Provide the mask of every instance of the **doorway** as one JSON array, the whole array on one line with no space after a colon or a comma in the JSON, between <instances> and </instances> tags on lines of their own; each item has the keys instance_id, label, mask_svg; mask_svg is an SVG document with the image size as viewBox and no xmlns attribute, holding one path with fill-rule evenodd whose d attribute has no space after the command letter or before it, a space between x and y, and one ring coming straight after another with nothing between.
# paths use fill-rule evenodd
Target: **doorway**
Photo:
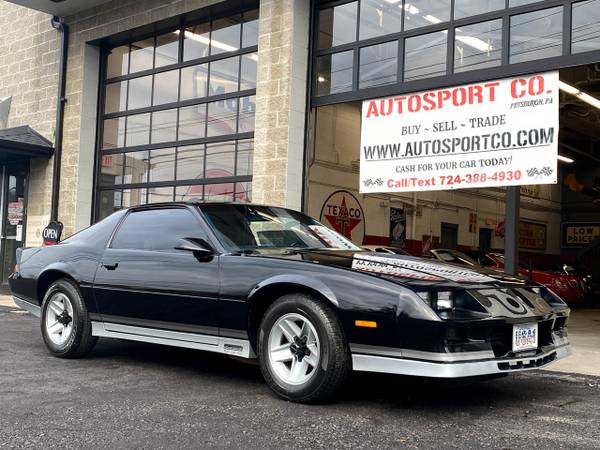
<instances>
[{"instance_id":1,"label":"doorway","mask_svg":"<svg viewBox=\"0 0 600 450\"><path fill-rule=\"evenodd\" d=\"M458 247L458 224L448 223L442 222L441 227L441 244L442 248L454 250Z\"/></svg>"},{"instance_id":2,"label":"doorway","mask_svg":"<svg viewBox=\"0 0 600 450\"><path fill-rule=\"evenodd\" d=\"M492 246L492 230L488 228L479 228L479 250L484 253L488 253Z\"/></svg>"},{"instance_id":3,"label":"doorway","mask_svg":"<svg viewBox=\"0 0 600 450\"><path fill-rule=\"evenodd\" d=\"M23 246L25 241L25 230L27 203L27 194L29 166L28 162L0 164L0 217L0 253L2 260L2 264L0 268L1 284L6 284L16 262L16 249Z\"/></svg>"}]
</instances>

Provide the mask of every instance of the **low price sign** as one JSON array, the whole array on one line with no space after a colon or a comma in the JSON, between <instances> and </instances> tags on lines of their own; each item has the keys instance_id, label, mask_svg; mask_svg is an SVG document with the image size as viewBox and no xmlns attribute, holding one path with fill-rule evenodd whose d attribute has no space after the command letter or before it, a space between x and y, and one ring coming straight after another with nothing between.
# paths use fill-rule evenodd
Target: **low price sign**
<instances>
[{"instance_id":1,"label":"low price sign","mask_svg":"<svg viewBox=\"0 0 600 450\"><path fill-rule=\"evenodd\" d=\"M559 123L559 81L558 72L545 73L365 101L362 106L360 173L360 193L422 191L521 185L555 184L557 180L557 155Z\"/></svg>"}]
</instances>

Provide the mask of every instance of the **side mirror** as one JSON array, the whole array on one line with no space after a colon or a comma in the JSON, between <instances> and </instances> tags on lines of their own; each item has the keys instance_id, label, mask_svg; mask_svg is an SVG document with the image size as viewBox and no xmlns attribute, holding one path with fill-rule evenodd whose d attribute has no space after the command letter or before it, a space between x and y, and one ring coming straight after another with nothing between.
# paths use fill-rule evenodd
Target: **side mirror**
<instances>
[{"instance_id":1,"label":"side mirror","mask_svg":"<svg viewBox=\"0 0 600 450\"><path fill-rule=\"evenodd\" d=\"M204 239L194 238L181 238L177 243L174 249L188 251L204 255L210 255L214 254L214 250Z\"/></svg>"}]
</instances>

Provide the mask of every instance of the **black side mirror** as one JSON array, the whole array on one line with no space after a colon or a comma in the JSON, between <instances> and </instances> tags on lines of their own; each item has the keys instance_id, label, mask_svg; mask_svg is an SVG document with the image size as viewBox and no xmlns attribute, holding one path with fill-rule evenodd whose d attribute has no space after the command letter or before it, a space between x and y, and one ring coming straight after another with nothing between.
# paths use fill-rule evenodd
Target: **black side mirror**
<instances>
[{"instance_id":1,"label":"black side mirror","mask_svg":"<svg viewBox=\"0 0 600 450\"><path fill-rule=\"evenodd\" d=\"M203 239L197 238L181 238L177 243L174 249L187 251L193 252L197 254L208 255L214 254L214 249L210 245L210 244Z\"/></svg>"}]
</instances>

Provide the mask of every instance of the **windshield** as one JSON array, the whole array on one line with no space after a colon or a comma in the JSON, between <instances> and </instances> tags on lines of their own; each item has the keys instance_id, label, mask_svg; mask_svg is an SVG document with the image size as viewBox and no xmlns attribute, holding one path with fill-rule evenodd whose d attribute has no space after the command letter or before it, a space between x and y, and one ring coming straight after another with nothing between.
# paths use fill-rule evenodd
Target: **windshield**
<instances>
[{"instance_id":1,"label":"windshield","mask_svg":"<svg viewBox=\"0 0 600 450\"><path fill-rule=\"evenodd\" d=\"M471 266L475 266L480 265L476 261L465 254L457 251L451 251L437 250L436 252L439 259L445 262L460 264L465 264Z\"/></svg>"},{"instance_id":2,"label":"windshield","mask_svg":"<svg viewBox=\"0 0 600 450\"><path fill-rule=\"evenodd\" d=\"M347 239L304 214L282 208L261 206L228 204L218 205L202 205L201 208L208 221L224 246L230 251L249 251L259 249L293 248L304 249L332 249L361 250Z\"/></svg>"}]
</instances>

